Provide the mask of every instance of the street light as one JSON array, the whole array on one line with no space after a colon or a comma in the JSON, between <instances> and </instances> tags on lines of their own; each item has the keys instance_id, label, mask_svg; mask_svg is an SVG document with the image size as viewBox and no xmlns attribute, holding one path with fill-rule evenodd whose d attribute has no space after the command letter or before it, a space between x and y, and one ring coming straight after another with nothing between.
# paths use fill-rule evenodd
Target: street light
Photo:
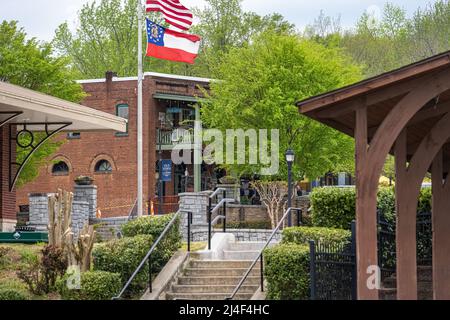
<instances>
[{"instance_id":1,"label":"street light","mask_svg":"<svg viewBox=\"0 0 450 320\"><path fill-rule=\"evenodd\" d=\"M285 154L286 160L288 167L288 208L289 210L292 206L292 166L295 160L295 154L293 150L292 149L288 149ZM288 226L291 227L292 225L292 213L290 210L288 217Z\"/></svg>"}]
</instances>

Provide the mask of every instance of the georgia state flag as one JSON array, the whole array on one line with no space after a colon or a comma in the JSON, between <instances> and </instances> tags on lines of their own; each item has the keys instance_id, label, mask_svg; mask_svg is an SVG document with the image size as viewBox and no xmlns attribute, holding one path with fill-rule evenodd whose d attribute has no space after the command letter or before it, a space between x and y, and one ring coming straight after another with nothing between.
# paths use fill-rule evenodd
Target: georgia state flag
<instances>
[{"instance_id":1,"label":"georgia state flag","mask_svg":"<svg viewBox=\"0 0 450 320\"><path fill-rule=\"evenodd\" d=\"M155 58L179 62L183 62L192 64L194 63L199 51L201 38L199 36L195 35L186 34L168 29L165 28L147 19L147 26L148 42L146 55Z\"/></svg>"}]
</instances>

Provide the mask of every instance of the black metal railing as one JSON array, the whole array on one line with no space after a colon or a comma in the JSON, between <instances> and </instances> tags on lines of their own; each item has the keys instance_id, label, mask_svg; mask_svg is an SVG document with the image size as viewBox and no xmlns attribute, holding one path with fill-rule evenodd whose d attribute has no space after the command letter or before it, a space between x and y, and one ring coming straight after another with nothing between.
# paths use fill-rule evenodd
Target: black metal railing
<instances>
[{"instance_id":1,"label":"black metal railing","mask_svg":"<svg viewBox=\"0 0 450 320\"><path fill-rule=\"evenodd\" d=\"M227 198L227 190L222 188L217 188L214 192L209 198L208 211L207 209L208 227L208 250L211 250L212 229L214 225L216 225L221 219L223 223L223 232L225 233L227 229L227 204L236 202L234 201L236 200ZM218 202L218 195L222 192L222 199ZM216 198L217 202L213 208L213 200ZM217 213L217 215L213 220L213 215Z\"/></svg>"},{"instance_id":2,"label":"black metal railing","mask_svg":"<svg viewBox=\"0 0 450 320\"><path fill-rule=\"evenodd\" d=\"M153 291L152 284L153 279L153 275L152 256L156 249L160 243L166 236L175 224L181 215L183 211L178 211L173 217L158 238L152 245L150 249L146 255L133 273L120 292L117 297L114 297L113 300L119 300L124 294L133 281L139 273L147 264L149 269L148 289L150 293ZM190 226L192 223L192 213L188 211L188 248L190 252Z\"/></svg>"},{"instance_id":3,"label":"black metal railing","mask_svg":"<svg viewBox=\"0 0 450 320\"><path fill-rule=\"evenodd\" d=\"M319 242L310 241L310 278L311 282L310 287L311 300L356 300L357 289L356 282L356 232L355 221L352 224L352 235L348 243Z\"/></svg>"},{"instance_id":4,"label":"black metal railing","mask_svg":"<svg viewBox=\"0 0 450 320\"><path fill-rule=\"evenodd\" d=\"M257 264L260 263L260 287L262 292L264 292L264 252L271 243L275 236L286 223L286 219L290 217L292 218L291 213L296 210L297 214L297 226L302 226L302 209L296 208L289 208L280 220L276 228L272 232L272 233L254 261L252 263L230 296L225 300L233 300Z\"/></svg>"},{"instance_id":5,"label":"black metal railing","mask_svg":"<svg viewBox=\"0 0 450 320\"><path fill-rule=\"evenodd\" d=\"M419 212L417 216L417 260L418 266L431 266L432 264L432 212Z\"/></svg>"},{"instance_id":6,"label":"black metal railing","mask_svg":"<svg viewBox=\"0 0 450 320\"><path fill-rule=\"evenodd\" d=\"M381 280L382 282L394 274L396 270L396 242L395 221L391 220L396 218L389 219L379 210L377 215L378 223L378 263L380 267L381 273Z\"/></svg>"}]
</instances>

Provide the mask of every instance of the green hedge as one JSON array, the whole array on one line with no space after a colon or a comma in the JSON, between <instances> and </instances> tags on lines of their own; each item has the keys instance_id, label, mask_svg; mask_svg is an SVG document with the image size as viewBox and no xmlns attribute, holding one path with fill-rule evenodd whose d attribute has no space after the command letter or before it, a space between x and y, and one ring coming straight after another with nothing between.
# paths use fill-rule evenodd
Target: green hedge
<instances>
[{"instance_id":1,"label":"green hedge","mask_svg":"<svg viewBox=\"0 0 450 320\"><path fill-rule=\"evenodd\" d=\"M330 188L315 188L311 194L312 218L313 226L346 229L350 229L351 223L355 218L355 188Z\"/></svg>"},{"instance_id":2,"label":"green hedge","mask_svg":"<svg viewBox=\"0 0 450 320\"><path fill-rule=\"evenodd\" d=\"M305 245L309 245L309 241L335 243L349 243L351 236L351 232L347 230L330 228L312 227L293 227L291 228L287 228L283 230L282 243L290 244Z\"/></svg>"},{"instance_id":3,"label":"green hedge","mask_svg":"<svg viewBox=\"0 0 450 320\"><path fill-rule=\"evenodd\" d=\"M122 226L122 234L126 237L133 237L139 235L152 235L156 239L161 234L172 219L174 215L170 213L170 215L157 216L149 217L142 217L131 221L127 223ZM170 235L175 236L179 236L179 221L177 221L171 230Z\"/></svg>"},{"instance_id":4,"label":"green hedge","mask_svg":"<svg viewBox=\"0 0 450 320\"><path fill-rule=\"evenodd\" d=\"M268 284L267 289L267 298L271 300L306 300L310 298L309 250L308 246L293 244L282 244L265 250L264 256L265 262L265 276Z\"/></svg>"},{"instance_id":5,"label":"green hedge","mask_svg":"<svg viewBox=\"0 0 450 320\"><path fill-rule=\"evenodd\" d=\"M0 301L5 300L18 301L23 300L27 300L27 296L22 292L18 290L14 289L0 289Z\"/></svg>"},{"instance_id":6,"label":"green hedge","mask_svg":"<svg viewBox=\"0 0 450 320\"><path fill-rule=\"evenodd\" d=\"M122 232L125 237L132 237L140 235L151 235L155 241L160 235L173 218L174 214L151 217L143 217L129 222L122 226ZM154 256L154 270L160 271L173 255L181 246L182 240L180 229L180 220L179 217L158 246Z\"/></svg>"},{"instance_id":7,"label":"green hedge","mask_svg":"<svg viewBox=\"0 0 450 320\"><path fill-rule=\"evenodd\" d=\"M68 289L66 282L68 275L62 278L59 284L59 291L63 300L110 300L114 297L117 296L122 287L121 274L102 271L95 271L93 272L86 272L81 274L81 286L80 290L72 290Z\"/></svg>"},{"instance_id":8,"label":"green hedge","mask_svg":"<svg viewBox=\"0 0 450 320\"><path fill-rule=\"evenodd\" d=\"M126 283L148 252L153 242L153 237L150 235L141 235L134 237L129 237L95 245L93 251L93 265L95 271L104 271L114 273L119 273L123 285ZM148 281L148 266L144 266L130 287L130 292L135 293L145 288Z\"/></svg>"},{"instance_id":9,"label":"green hedge","mask_svg":"<svg viewBox=\"0 0 450 320\"><path fill-rule=\"evenodd\" d=\"M340 188L327 187L323 188L315 188L311 194L312 218L312 226L346 229L350 229L351 223L355 218L356 194L355 188ZM395 193L393 188L380 188L378 195L378 208L384 213L387 220L393 222L395 221ZM431 209L431 188L422 188L418 203L418 212L429 212Z\"/></svg>"}]
</instances>

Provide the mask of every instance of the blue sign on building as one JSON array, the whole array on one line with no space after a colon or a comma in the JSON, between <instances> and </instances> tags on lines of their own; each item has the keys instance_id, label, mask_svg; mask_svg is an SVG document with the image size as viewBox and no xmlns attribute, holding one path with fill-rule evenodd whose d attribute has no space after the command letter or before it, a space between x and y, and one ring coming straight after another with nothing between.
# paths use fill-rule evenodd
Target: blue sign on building
<instances>
[{"instance_id":1,"label":"blue sign on building","mask_svg":"<svg viewBox=\"0 0 450 320\"><path fill-rule=\"evenodd\" d=\"M164 182L171 182L172 180L172 161L170 160L162 160L162 173L161 180Z\"/></svg>"}]
</instances>

